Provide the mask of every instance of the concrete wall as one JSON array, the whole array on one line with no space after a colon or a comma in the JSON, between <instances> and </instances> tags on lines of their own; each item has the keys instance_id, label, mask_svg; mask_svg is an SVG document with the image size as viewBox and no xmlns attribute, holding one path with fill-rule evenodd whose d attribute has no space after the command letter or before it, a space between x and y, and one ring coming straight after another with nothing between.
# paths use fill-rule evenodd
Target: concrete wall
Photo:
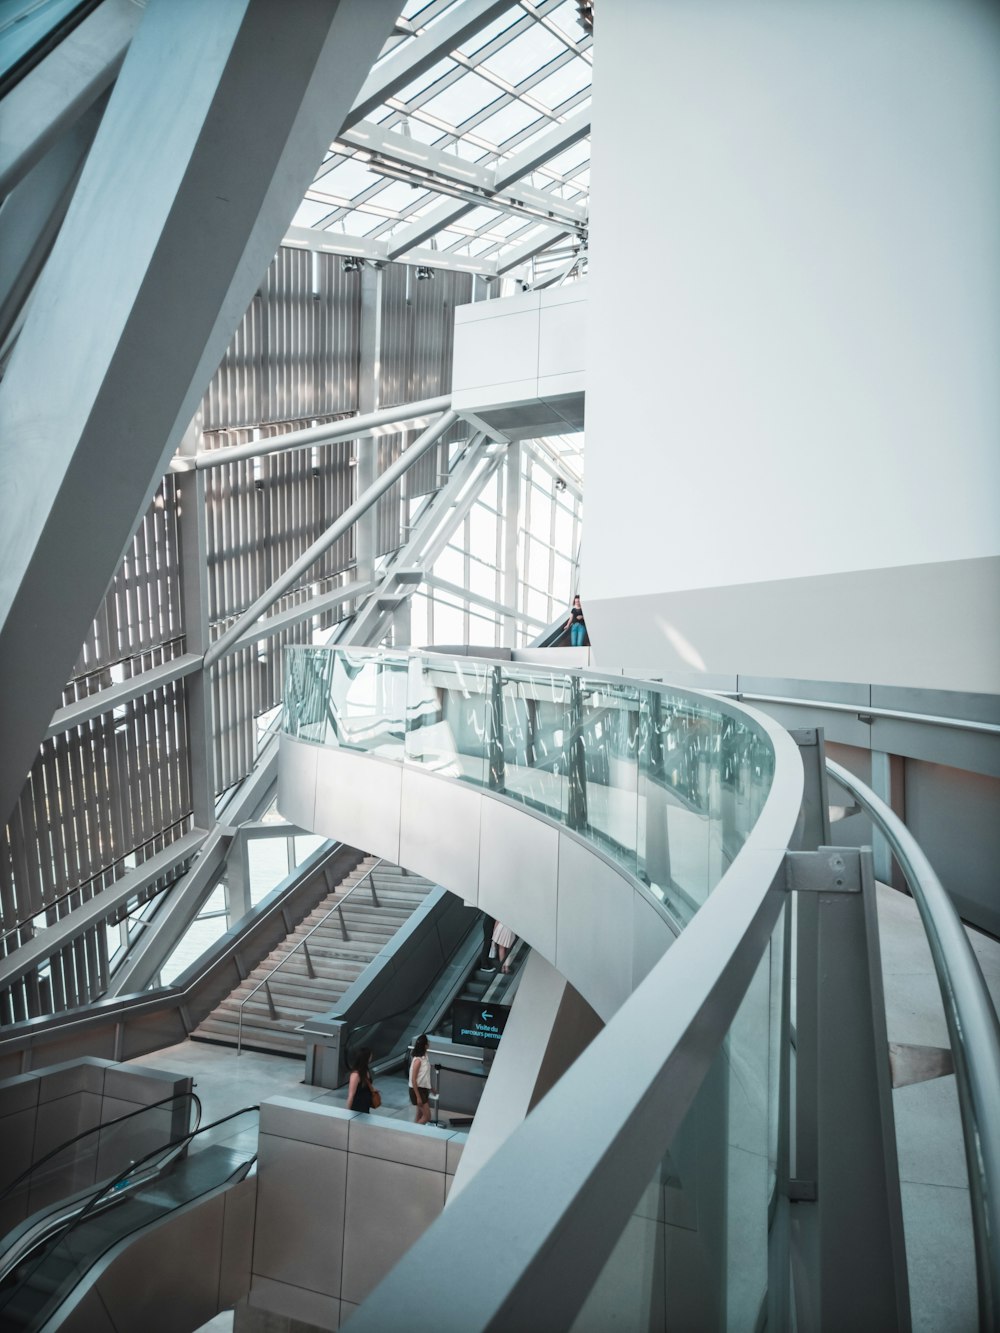
<instances>
[{"instance_id":1,"label":"concrete wall","mask_svg":"<svg viewBox=\"0 0 1000 1333\"><path fill-rule=\"evenodd\" d=\"M428 878L509 926L567 978L603 1020L610 1019L676 938L657 904L637 882L585 839L515 801L414 765L397 763L335 746L315 745L284 734L280 742L278 808L290 822L386 858Z\"/></svg>"},{"instance_id":2,"label":"concrete wall","mask_svg":"<svg viewBox=\"0 0 1000 1333\"><path fill-rule=\"evenodd\" d=\"M261 1105L256 1215L249 1305L326 1329L336 1329L442 1211L464 1146L465 1134L400 1122L276 1096Z\"/></svg>"},{"instance_id":3,"label":"concrete wall","mask_svg":"<svg viewBox=\"0 0 1000 1333\"><path fill-rule=\"evenodd\" d=\"M252 1177L231 1185L226 1185L157 1218L154 1222L112 1247L59 1310L58 1327L65 1333L175 1333L181 1329L200 1329L219 1312L230 1309L246 1297L249 1286L257 1178Z\"/></svg>"},{"instance_id":4,"label":"concrete wall","mask_svg":"<svg viewBox=\"0 0 1000 1333\"><path fill-rule=\"evenodd\" d=\"M192 1078L153 1069L122 1066L106 1060L88 1057L0 1081L0 1192L31 1165L74 1137L165 1098L189 1092ZM48 1203L116 1174L138 1155L188 1130L190 1110L186 1101L178 1101L165 1108L133 1120L130 1125L98 1136L89 1135L56 1159L60 1169L55 1179L41 1178L27 1190L19 1188L0 1203L0 1235Z\"/></svg>"},{"instance_id":5,"label":"concrete wall","mask_svg":"<svg viewBox=\"0 0 1000 1333\"><path fill-rule=\"evenodd\" d=\"M968 0L875 0L855 6L809 0L791 7L768 0L635 0L604 7L595 67L587 408L587 523L582 584L596 664L773 674L1000 691L1000 402L995 378L1000 342L1000 10Z\"/></svg>"},{"instance_id":6,"label":"concrete wall","mask_svg":"<svg viewBox=\"0 0 1000 1333\"><path fill-rule=\"evenodd\" d=\"M452 403L457 412L474 413L485 424L496 428L512 439L578 430L582 425L586 345L586 283L574 283L561 288L459 307L456 311Z\"/></svg>"}]
</instances>

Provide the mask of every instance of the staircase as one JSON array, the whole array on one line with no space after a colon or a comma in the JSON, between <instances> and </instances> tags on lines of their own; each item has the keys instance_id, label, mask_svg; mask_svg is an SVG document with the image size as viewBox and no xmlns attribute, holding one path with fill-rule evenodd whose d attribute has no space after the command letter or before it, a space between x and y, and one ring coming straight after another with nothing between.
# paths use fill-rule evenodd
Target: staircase
<instances>
[{"instance_id":1,"label":"staircase","mask_svg":"<svg viewBox=\"0 0 1000 1333\"><path fill-rule=\"evenodd\" d=\"M236 1046L238 1040L240 1007L246 1001L243 1011L242 1044L244 1048L305 1058L304 1044L296 1029L305 1021L330 1009L388 942L433 887L430 881L369 855L301 923L190 1035L197 1040ZM346 940L341 927L340 912L333 910L341 903ZM286 957L289 961L272 973L273 969ZM266 978L268 983L247 999Z\"/></svg>"}]
</instances>

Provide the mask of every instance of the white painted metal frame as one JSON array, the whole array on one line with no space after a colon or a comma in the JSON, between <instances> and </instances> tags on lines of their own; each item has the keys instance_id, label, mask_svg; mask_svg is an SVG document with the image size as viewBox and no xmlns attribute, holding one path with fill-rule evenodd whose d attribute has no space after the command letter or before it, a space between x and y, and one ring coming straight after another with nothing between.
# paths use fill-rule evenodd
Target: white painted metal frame
<instances>
[{"instance_id":1,"label":"white painted metal frame","mask_svg":"<svg viewBox=\"0 0 1000 1333\"><path fill-rule=\"evenodd\" d=\"M551 17L558 9L565 24L565 7L557 0L513 6L478 0L461 0L446 10L433 6L418 14L419 30L402 22L355 103L342 132L316 177L285 243L378 261L402 258L409 264L457 268L493 277L526 268L534 256L558 244L569 233L586 247L587 184L575 180L588 166L586 150L567 174L553 165L589 133L589 78L591 35L570 33ZM520 107L529 121L496 142L479 130L505 109ZM459 96L474 85L472 101L480 106L452 123L437 110L438 99ZM337 172L346 163L367 166L374 179L362 189L341 187ZM535 43L537 66L525 70L525 42ZM533 91L552 77L558 86L548 100ZM519 52L508 77L498 72L515 48ZM416 186L413 196L403 199L393 182ZM476 35L488 28L487 41L476 50ZM461 221L475 210L478 219L470 226ZM427 73L444 69L429 83Z\"/></svg>"}]
</instances>

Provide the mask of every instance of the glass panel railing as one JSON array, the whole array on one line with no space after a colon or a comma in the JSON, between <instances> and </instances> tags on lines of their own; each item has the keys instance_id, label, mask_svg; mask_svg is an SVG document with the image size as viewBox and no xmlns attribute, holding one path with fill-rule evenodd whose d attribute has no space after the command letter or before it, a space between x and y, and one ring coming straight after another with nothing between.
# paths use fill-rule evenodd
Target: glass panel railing
<instances>
[{"instance_id":1,"label":"glass panel railing","mask_svg":"<svg viewBox=\"0 0 1000 1333\"><path fill-rule=\"evenodd\" d=\"M687 922L724 874L748 836L766 800L774 773L774 749L766 731L743 712L704 695L592 673L434 654L293 646L287 648L284 731L300 740L338 746L404 762L489 789L547 815L590 841L644 884L680 925Z\"/></svg>"},{"instance_id":2,"label":"glass panel railing","mask_svg":"<svg viewBox=\"0 0 1000 1333\"><path fill-rule=\"evenodd\" d=\"M42 1244L0 1284L0 1328L38 1329L54 1318L60 1306L92 1266L117 1243L234 1178L244 1178L255 1160L259 1106L244 1108L159 1147L127 1167L93 1193L75 1219L54 1238Z\"/></svg>"},{"instance_id":3,"label":"glass panel railing","mask_svg":"<svg viewBox=\"0 0 1000 1333\"><path fill-rule=\"evenodd\" d=\"M321 744L335 744L389 758L402 758L406 701L406 659L377 658L365 653L304 646L286 659L289 689L284 708L284 730L298 738Z\"/></svg>"},{"instance_id":4,"label":"glass panel railing","mask_svg":"<svg viewBox=\"0 0 1000 1333\"><path fill-rule=\"evenodd\" d=\"M784 909L725 1038L684 1120L572 1326L574 1333L600 1333L611 1327L648 1330L678 1327L721 1333L726 1330L748 1333L766 1327L785 1327L769 1307L769 1249L777 1161L774 1129L777 1123L785 930Z\"/></svg>"},{"instance_id":5,"label":"glass panel railing","mask_svg":"<svg viewBox=\"0 0 1000 1333\"><path fill-rule=\"evenodd\" d=\"M594 1041L353 1317L373 1333L400 1321L421 1274L457 1260L463 1272L476 1274L437 1316L472 1327L579 1327L760 1329L773 1313L769 1277L787 1233L787 1213L776 1208L781 1106L787 1105L788 979L784 859L802 803L803 767L794 742L766 719L713 697L653 682L526 663L378 651L377 660L407 663L404 762L482 787L560 824L624 870L684 930ZM287 731L297 732L297 648L288 649Z\"/></svg>"},{"instance_id":6,"label":"glass panel railing","mask_svg":"<svg viewBox=\"0 0 1000 1333\"><path fill-rule=\"evenodd\" d=\"M51 1213L53 1205L71 1200L112 1178L135 1161L197 1128L202 1107L195 1093L181 1093L80 1132L46 1154L13 1179L0 1193L0 1254L0 1261L25 1230L24 1224L41 1212Z\"/></svg>"}]
</instances>

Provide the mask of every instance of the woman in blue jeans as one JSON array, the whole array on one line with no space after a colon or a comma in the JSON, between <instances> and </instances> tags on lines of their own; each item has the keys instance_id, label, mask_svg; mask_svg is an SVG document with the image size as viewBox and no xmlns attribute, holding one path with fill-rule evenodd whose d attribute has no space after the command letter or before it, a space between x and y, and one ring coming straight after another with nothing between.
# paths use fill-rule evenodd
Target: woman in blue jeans
<instances>
[{"instance_id":1,"label":"woman in blue jeans","mask_svg":"<svg viewBox=\"0 0 1000 1333\"><path fill-rule=\"evenodd\" d=\"M569 628L570 634L570 646L575 647L584 646L586 628L579 595L574 595L570 616L563 628Z\"/></svg>"}]
</instances>

